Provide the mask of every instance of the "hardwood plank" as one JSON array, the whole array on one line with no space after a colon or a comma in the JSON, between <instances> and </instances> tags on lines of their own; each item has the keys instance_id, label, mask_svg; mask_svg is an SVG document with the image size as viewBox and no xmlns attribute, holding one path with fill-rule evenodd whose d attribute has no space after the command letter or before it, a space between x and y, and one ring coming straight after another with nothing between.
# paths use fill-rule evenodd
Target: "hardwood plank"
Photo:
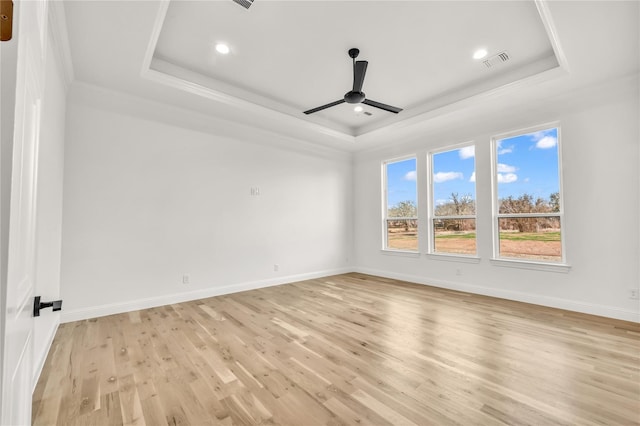
<instances>
[{"instance_id":1,"label":"hardwood plank","mask_svg":"<svg viewBox=\"0 0 640 426\"><path fill-rule=\"evenodd\" d=\"M582 425L611 424L640 425L640 324L609 319L360 274L351 273L60 325L33 397L33 424L74 425L253 424L257 425L478 424Z\"/></svg>"}]
</instances>

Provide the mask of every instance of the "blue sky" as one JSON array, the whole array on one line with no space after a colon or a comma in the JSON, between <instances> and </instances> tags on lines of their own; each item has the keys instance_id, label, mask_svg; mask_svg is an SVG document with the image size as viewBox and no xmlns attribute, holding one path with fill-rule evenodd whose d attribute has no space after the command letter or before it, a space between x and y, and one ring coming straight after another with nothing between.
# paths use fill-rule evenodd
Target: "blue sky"
<instances>
[{"instance_id":1,"label":"blue sky","mask_svg":"<svg viewBox=\"0 0 640 426\"><path fill-rule=\"evenodd\" d=\"M417 206L416 189L416 159L406 160L387 164L387 172L388 192L387 194L388 208L390 208L402 201L412 200Z\"/></svg>"},{"instance_id":2,"label":"blue sky","mask_svg":"<svg viewBox=\"0 0 640 426\"><path fill-rule=\"evenodd\" d=\"M525 193L548 200L550 194L559 191L559 183L557 135L557 128L547 130L504 139L497 141L498 185L498 198L504 198L510 195L517 197Z\"/></svg>"},{"instance_id":3,"label":"blue sky","mask_svg":"<svg viewBox=\"0 0 640 426\"><path fill-rule=\"evenodd\" d=\"M451 193L458 193L459 196L470 195L472 199L476 199L475 190L475 147L472 145L466 147L449 151L433 154L433 188L434 186L433 199L435 205L447 203L451 201Z\"/></svg>"},{"instance_id":4,"label":"blue sky","mask_svg":"<svg viewBox=\"0 0 640 426\"><path fill-rule=\"evenodd\" d=\"M547 199L551 193L559 191L557 128L546 130L503 139L497 141L498 197L503 198L509 196L518 197L525 193ZM436 204L444 203L450 200L452 191L462 195L470 194L475 200L475 151L473 145L467 147L434 154L433 159L433 174L434 190L433 197ZM388 200L388 208L402 201L409 200L416 202L416 159L387 164Z\"/></svg>"}]
</instances>

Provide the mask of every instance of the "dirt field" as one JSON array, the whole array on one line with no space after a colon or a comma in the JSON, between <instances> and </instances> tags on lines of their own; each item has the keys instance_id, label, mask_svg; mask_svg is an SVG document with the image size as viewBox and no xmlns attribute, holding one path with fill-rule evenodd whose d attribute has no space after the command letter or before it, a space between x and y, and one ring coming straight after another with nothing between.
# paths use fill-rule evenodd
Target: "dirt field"
<instances>
[{"instance_id":1,"label":"dirt field","mask_svg":"<svg viewBox=\"0 0 640 426\"><path fill-rule=\"evenodd\" d=\"M500 253L502 257L522 258L543 260L562 261L561 250L561 241L518 241L502 240L500 244Z\"/></svg>"},{"instance_id":2,"label":"dirt field","mask_svg":"<svg viewBox=\"0 0 640 426\"><path fill-rule=\"evenodd\" d=\"M502 240L500 244L500 253L501 257L559 261L561 260L561 241L518 241ZM442 239L436 238L436 252L445 253L472 254L476 254L476 241L472 239L456 239L452 238Z\"/></svg>"},{"instance_id":3,"label":"dirt field","mask_svg":"<svg viewBox=\"0 0 640 426\"><path fill-rule=\"evenodd\" d=\"M476 239L462 238L441 238L435 237L435 253L449 253L473 255L476 254Z\"/></svg>"},{"instance_id":4,"label":"dirt field","mask_svg":"<svg viewBox=\"0 0 640 426\"><path fill-rule=\"evenodd\" d=\"M417 230L411 230L407 231L394 229L395 230L390 230L388 237L388 247L392 249L405 250L418 250Z\"/></svg>"},{"instance_id":5,"label":"dirt field","mask_svg":"<svg viewBox=\"0 0 640 426\"><path fill-rule=\"evenodd\" d=\"M518 234L519 240L502 239L500 243L500 253L501 257L535 260L558 261L562 259L560 241L547 241L535 240L540 234L531 234L530 240L526 239L529 234ZM436 236L435 243L435 249L436 253L476 254L476 239L462 236L458 239L451 235L444 235L441 237ZM403 232L395 232L390 235L388 240L389 248L404 250L417 250L417 239L415 231Z\"/></svg>"}]
</instances>

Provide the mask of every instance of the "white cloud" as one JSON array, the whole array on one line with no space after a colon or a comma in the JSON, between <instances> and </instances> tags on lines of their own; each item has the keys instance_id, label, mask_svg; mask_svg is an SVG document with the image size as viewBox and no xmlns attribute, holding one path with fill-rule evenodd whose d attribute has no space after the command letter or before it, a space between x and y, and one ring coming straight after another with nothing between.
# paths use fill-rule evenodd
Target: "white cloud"
<instances>
[{"instance_id":1,"label":"white cloud","mask_svg":"<svg viewBox=\"0 0 640 426\"><path fill-rule=\"evenodd\" d=\"M466 159L471 158L475 156L475 146L473 145L471 146L470 146L459 149L458 154L459 152L459 157L462 159Z\"/></svg>"},{"instance_id":2,"label":"white cloud","mask_svg":"<svg viewBox=\"0 0 640 426\"><path fill-rule=\"evenodd\" d=\"M557 144L557 138L552 136L545 136L537 141L536 144L536 148L541 149L547 149L555 147Z\"/></svg>"},{"instance_id":3,"label":"white cloud","mask_svg":"<svg viewBox=\"0 0 640 426\"><path fill-rule=\"evenodd\" d=\"M498 173L497 177L498 179L498 183L511 183L517 181L518 178L516 174L512 173Z\"/></svg>"},{"instance_id":4,"label":"white cloud","mask_svg":"<svg viewBox=\"0 0 640 426\"><path fill-rule=\"evenodd\" d=\"M440 183L451 180L458 179L463 179L463 174L460 172L438 172L434 174L434 182L436 183Z\"/></svg>"},{"instance_id":5,"label":"white cloud","mask_svg":"<svg viewBox=\"0 0 640 426\"><path fill-rule=\"evenodd\" d=\"M513 166L501 163L498 163L497 165L497 169L498 173L512 173L516 171L518 169L514 166Z\"/></svg>"},{"instance_id":6,"label":"white cloud","mask_svg":"<svg viewBox=\"0 0 640 426\"><path fill-rule=\"evenodd\" d=\"M441 205L445 204L450 201L446 199L437 199L436 201L436 205Z\"/></svg>"},{"instance_id":7,"label":"white cloud","mask_svg":"<svg viewBox=\"0 0 640 426\"><path fill-rule=\"evenodd\" d=\"M530 134L531 138L532 138L535 140L537 140L545 136L545 132L543 131L538 131Z\"/></svg>"},{"instance_id":8,"label":"white cloud","mask_svg":"<svg viewBox=\"0 0 640 426\"><path fill-rule=\"evenodd\" d=\"M476 182L476 172L474 171L471 176L469 180L469 182Z\"/></svg>"},{"instance_id":9,"label":"white cloud","mask_svg":"<svg viewBox=\"0 0 640 426\"><path fill-rule=\"evenodd\" d=\"M417 175L415 169L414 171L410 171L405 174L404 179L410 181L416 181Z\"/></svg>"},{"instance_id":10,"label":"white cloud","mask_svg":"<svg viewBox=\"0 0 640 426\"><path fill-rule=\"evenodd\" d=\"M512 145L508 147L502 147L503 140L498 140L497 143L497 151L498 155L508 154L513 152L514 146L515 145Z\"/></svg>"}]
</instances>

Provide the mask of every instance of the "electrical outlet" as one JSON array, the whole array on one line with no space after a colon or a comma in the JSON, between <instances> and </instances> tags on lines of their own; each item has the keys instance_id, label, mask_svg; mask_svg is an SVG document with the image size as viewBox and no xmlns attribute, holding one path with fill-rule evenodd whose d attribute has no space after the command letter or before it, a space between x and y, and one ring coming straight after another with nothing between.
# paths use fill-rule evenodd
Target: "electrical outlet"
<instances>
[{"instance_id":1,"label":"electrical outlet","mask_svg":"<svg viewBox=\"0 0 640 426\"><path fill-rule=\"evenodd\" d=\"M184 274L182 277L182 283L185 284L189 284L190 282L190 276L188 274Z\"/></svg>"},{"instance_id":2,"label":"electrical outlet","mask_svg":"<svg viewBox=\"0 0 640 426\"><path fill-rule=\"evenodd\" d=\"M279 270L279 266L278 264L274 264L273 268L274 272L280 271Z\"/></svg>"},{"instance_id":3,"label":"electrical outlet","mask_svg":"<svg viewBox=\"0 0 640 426\"><path fill-rule=\"evenodd\" d=\"M629 289L629 298L632 299L639 299L639 289Z\"/></svg>"}]
</instances>

